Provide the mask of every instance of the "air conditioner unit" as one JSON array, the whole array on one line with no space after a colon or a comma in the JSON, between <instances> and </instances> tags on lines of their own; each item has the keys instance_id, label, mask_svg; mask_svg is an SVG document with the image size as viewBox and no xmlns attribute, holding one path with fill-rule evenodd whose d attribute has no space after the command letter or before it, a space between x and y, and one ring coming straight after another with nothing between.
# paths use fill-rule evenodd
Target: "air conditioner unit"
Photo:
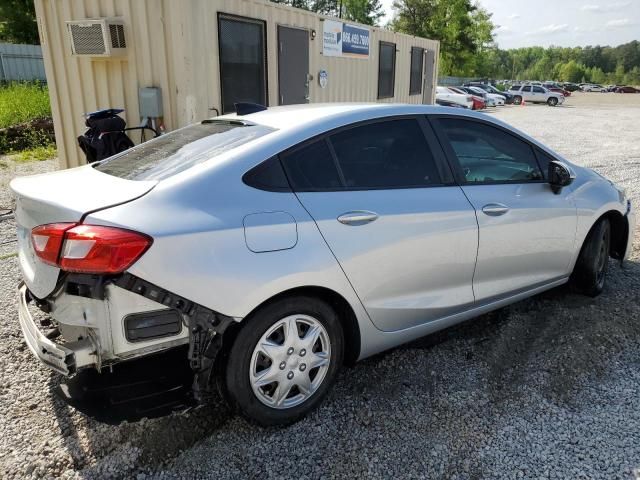
<instances>
[{"instance_id":1,"label":"air conditioner unit","mask_svg":"<svg viewBox=\"0 0 640 480\"><path fill-rule=\"evenodd\" d=\"M66 21L70 39L72 54L80 56L106 57L113 56L122 55L126 53L126 44L124 24L120 19L105 18Z\"/></svg>"}]
</instances>

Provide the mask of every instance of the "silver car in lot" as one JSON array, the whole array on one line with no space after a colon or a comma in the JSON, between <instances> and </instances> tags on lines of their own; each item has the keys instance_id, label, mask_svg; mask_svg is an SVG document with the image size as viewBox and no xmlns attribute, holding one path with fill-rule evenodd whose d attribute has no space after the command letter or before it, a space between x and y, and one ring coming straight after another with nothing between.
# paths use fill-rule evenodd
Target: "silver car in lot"
<instances>
[{"instance_id":1,"label":"silver car in lot","mask_svg":"<svg viewBox=\"0 0 640 480\"><path fill-rule=\"evenodd\" d=\"M194 374L194 395L203 402L215 386L241 413L265 426L295 422L321 402L341 366L568 282L578 291L595 297L604 287L609 257L623 261L630 253L635 214L623 190L591 170L576 166L530 137L489 116L439 106L374 104L318 104L270 108L243 115L225 115L177 130L98 163L65 171L15 179L10 185L17 199L19 261L24 279L19 288L19 321L28 346L48 367L68 376L84 368L104 369L113 364L174 347L184 347ZM34 307L48 312L60 336L45 335L33 314Z\"/></svg>"}]
</instances>

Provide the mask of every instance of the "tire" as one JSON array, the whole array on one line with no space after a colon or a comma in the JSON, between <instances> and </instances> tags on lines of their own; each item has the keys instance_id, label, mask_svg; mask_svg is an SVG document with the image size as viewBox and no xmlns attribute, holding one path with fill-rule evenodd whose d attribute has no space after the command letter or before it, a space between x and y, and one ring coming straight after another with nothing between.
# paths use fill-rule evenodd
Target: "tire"
<instances>
[{"instance_id":1,"label":"tire","mask_svg":"<svg viewBox=\"0 0 640 480\"><path fill-rule=\"evenodd\" d=\"M299 420L313 410L321 403L335 379L343 360L344 342L343 329L336 313L328 304L314 297L302 296L293 296L278 300L266 306L245 320L247 322L239 332L229 352L223 374L223 391L228 401L250 420L264 426L288 425ZM312 331L316 340L304 340ZM287 333L292 331L295 324L297 338ZM258 378L262 378L263 382L274 381L258 385ZM312 362L320 365L313 368Z\"/></svg>"},{"instance_id":2,"label":"tire","mask_svg":"<svg viewBox=\"0 0 640 480\"><path fill-rule=\"evenodd\" d=\"M555 107L558 103L558 99L554 97L550 97L547 101L547 104L550 106Z\"/></svg>"},{"instance_id":3,"label":"tire","mask_svg":"<svg viewBox=\"0 0 640 480\"><path fill-rule=\"evenodd\" d=\"M605 283L608 269L611 235L610 222L606 219L601 219L590 231L583 245L571 277L571 282L576 291L585 295L595 297L602 293Z\"/></svg>"},{"instance_id":4,"label":"tire","mask_svg":"<svg viewBox=\"0 0 640 480\"><path fill-rule=\"evenodd\" d=\"M513 100L513 103L516 105L521 105L522 101L522 97L520 96L515 96Z\"/></svg>"}]
</instances>

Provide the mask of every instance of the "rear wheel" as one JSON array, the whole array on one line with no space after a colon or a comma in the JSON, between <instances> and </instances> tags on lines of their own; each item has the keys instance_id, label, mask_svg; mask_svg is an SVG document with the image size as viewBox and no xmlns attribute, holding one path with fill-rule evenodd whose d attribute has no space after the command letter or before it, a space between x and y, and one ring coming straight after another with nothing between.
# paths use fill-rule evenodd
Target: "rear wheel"
<instances>
[{"instance_id":1,"label":"rear wheel","mask_svg":"<svg viewBox=\"0 0 640 480\"><path fill-rule=\"evenodd\" d=\"M282 299L268 305L250 318L240 332L230 350L224 374L224 385L228 398L248 418L264 426L285 425L297 421L319 405L328 391L342 363L343 353L343 332L338 317L332 308L324 302L313 297L297 296Z\"/></svg>"},{"instance_id":2,"label":"rear wheel","mask_svg":"<svg viewBox=\"0 0 640 480\"><path fill-rule=\"evenodd\" d=\"M597 296L603 291L606 279L609 261L610 239L611 234L610 223L608 219L602 219L595 225L589 233L584 243L572 275L571 281L575 289L581 293L593 297Z\"/></svg>"},{"instance_id":3,"label":"rear wheel","mask_svg":"<svg viewBox=\"0 0 640 480\"><path fill-rule=\"evenodd\" d=\"M513 103L516 105L521 105L522 101L522 97L520 96L515 96L513 100Z\"/></svg>"},{"instance_id":4,"label":"rear wheel","mask_svg":"<svg viewBox=\"0 0 640 480\"><path fill-rule=\"evenodd\" d=\"M550 97L547 102L549 106L555 107L558 103L558 99L555 97Z\"/></svg>"}]
</instances>

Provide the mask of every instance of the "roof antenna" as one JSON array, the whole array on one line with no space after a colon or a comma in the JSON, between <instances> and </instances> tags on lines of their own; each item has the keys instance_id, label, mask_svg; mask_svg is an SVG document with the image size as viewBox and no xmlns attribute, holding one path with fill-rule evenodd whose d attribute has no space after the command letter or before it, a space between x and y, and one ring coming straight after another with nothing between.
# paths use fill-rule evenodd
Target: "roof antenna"
<instances>
[{"instance_id":1,"label":"roof antenna","mask_svg":"<svg viewBox=\"0 0 640 480\"><path fill-rule=\"evenodd\" d=\"M234 104L236 110L236 114L241 116L250 114L262 111L267 110L266 106L260 104L245 102L238 102Z\"/></svg>"}]
</instances>

